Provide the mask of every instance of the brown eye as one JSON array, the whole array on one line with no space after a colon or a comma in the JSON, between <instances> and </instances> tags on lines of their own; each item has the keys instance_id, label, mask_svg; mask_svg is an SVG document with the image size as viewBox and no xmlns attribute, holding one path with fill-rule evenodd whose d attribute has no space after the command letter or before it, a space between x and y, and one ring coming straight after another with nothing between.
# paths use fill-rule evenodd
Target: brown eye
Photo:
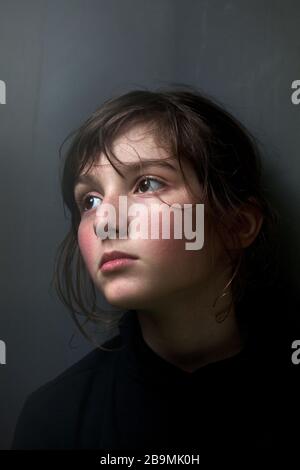
<instances>
[{"instance_id":1,"label":"brown eye","mask_svg":"<svg viewBox=\"0 0 300 470\"><path fill-rule=\"evenodd\" d=\"M100 200L102 199L93 195L86 195L81 198L80 198L78 202L79 210L82 212L87 212L95 208L94 206L93 208L93 201L98 199Z\"/></svg>"},{"instance_id":2,"label":"brown eye","mask_svg":"<svg viewBox=\"0 0 300 470\"><path fill-rule=\"evenodd\" d=\"M161 189L154 186L157 184L162 186L165 184L154 178L150 177L146 177L139 181L138 188L141 188L141 192L143 193L148 191L149 189L153 191L155 191L159 189Z\"/></svg>"}]
</instances>

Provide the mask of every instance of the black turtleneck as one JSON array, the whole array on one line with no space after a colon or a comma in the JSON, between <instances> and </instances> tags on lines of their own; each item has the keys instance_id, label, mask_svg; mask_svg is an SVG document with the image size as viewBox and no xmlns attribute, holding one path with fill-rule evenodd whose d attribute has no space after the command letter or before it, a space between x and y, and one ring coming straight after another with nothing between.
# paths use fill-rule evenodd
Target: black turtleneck
<instances>
[{"instance_id":1,"label":"black turtleneck","mask_svg":"<svg viewBox=\"0 0 300 470\"><path fill-rule=\"evenodd\" d=\"M54 449L71 449L75 448L150 452L154 451L171 452L183 450L207 454L222 451L233 455L241 451L250 454L261 450L274 455L279 450L293 451L298 439L298 419L299 369L291 363L290 343L296 330L289 337L281 328L271 329L269 319L273 317L273 323L280 325L280 318L287 313L281 304L277 318L266 300L266 304L260 303L261 309L254 311L250 302L245 312L254 321L249 321L249 334L242 350L234 356L203 366L192 372L184 371L155 353L144 340L136 311L132 310L125 313L120 322L120 334L104 344L112 351L96 349L58 377L36 391L27 399L17 425L13 448Z\"/></svg>"},{"instance_id":2,"label":"black turtleneck","mask_svg":"<svg viewBox=\"0 0 300 470\"><path fill-rule=\"evenodd\" d=\"M117 448L166 449L192 449L200 451L215 446L250 446L271 448L274 440L274 407L272 389L272 367L267 368L263 358L256 355L251 343L246 343L242 351L229 358L207 364L192 372L184 371L155 353L144 340L139 322L135 311L128 311L120 330L124 347L123 354L119 356L118 377L115 386L115 399L114 416L117 433Z\"/></svg>"}]
</instances>

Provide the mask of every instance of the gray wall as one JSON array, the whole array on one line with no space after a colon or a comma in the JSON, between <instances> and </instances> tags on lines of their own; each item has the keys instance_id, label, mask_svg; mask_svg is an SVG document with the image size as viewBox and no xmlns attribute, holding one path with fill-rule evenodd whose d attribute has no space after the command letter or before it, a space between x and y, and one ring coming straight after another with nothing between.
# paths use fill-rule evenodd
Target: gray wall
<instances>
[{"instance_id":1,"label":"gray wall","mask_svg":"<svg viewBox=\"0 0 300 470\"><path fill-rule=\"evenodd\" d=\"M280 211L283 223L284 259L291 272L293 282L297 283L300 232L299 215L299 193L300 105L293 105L290 98L292 81L300 78L300 3L296 0L141 0L1 0L0 5L0 79L7 83L7 103L0 106L1 270L1 297L0 338L7 344L7 365L0 365L0 448L9 448L16 419L28 393L55 376L89 351L92 347L77 334L75 341L77 348L70 348L69 341L75 329L67 311L59 302L49 288L56 248L68 226L64 216L58 181L58 148L65 136L82 122L104 99L140 86L156 87L176 82L194 85L222 101L225 106L244 122L261 141L264 151L265 176L270 195Z\"/></svg>"}]
</instances>

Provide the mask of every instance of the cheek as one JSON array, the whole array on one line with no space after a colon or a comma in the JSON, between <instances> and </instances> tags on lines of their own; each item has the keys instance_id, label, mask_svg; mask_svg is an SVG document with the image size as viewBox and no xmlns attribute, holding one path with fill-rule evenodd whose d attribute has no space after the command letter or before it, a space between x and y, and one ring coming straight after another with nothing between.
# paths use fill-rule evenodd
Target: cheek
<instances>
[{"instance_id":1,"label":"cheek","mask_svg":"<svg viewBox=\"0 0 300 470\"><path fill-rule=\"evenodd\" d=\"M201 250L186 250L186 244L187 240L163 240L158 248L158 257L161 257L161 259L166 259L170 260L172 266L178 262L182 263L187 266L192 265L197 262L201 263L202 265L206 264L210 254L208 250L208 244L204 245Z\"/></svg>"},{"instance_id":2,"label":"cheek","mask_svg":"<svg viewBox=\"0 0 300 470\"><path fill-rule=\"evenodd\" d=\"M207 270L209 266L209 257L207 251L203 248L197 251L186 250L185 245L186 241L175 239L165 240L149 240L139 241L136 251L145 262L145 266L149 268L149 274L154 275L169 281L175 278L199 276L199 271L202 272Z\"/></svg>"},{"instance_id":3,"label":"cheek","mask_svg":"<svg viewBox=\"0 0 300 470\"><path fill-rule=\"evenodd\" d=\"M145 241L145 247L144 251L145 255L151 257L154 263L159 265L168 261L170 266L185 255L184 241L182 240L168 239L170 240L159 239L161 240L149 240Z\"/></svg>"},{"instance_id":4,"label":"cheek","mask_svg":"<svg viewBox=\"0 0 300 470\"><path fill-rule=\"evenodd\" d=\"M166 236L170 235L169 239L164 238L162 231L163 223L162 221L163 215L159 212L159 240L153 240L150 239L144 242L144 248L141 253L152 259L155 264L160 265L165 264L167 261L170 266L178 265L179 262L187 266L187 267L197 260L202 260L202 264L204 264L204 260L208 258L210 248L205 232L204 235L204 244L202 248L197 250L196 247L195 238L191 239L184 236L187 232L184 227L184 219L183 215L178 218L176 233L182 238L175 238L175 216L172 212L170 219L170 233L166 232ZM192 223L188 222L188 227L193 233L196 229L196 218L194 212L189 215L193 214ZM191 241L195 245L195 249L187 249L187 245L191 245ZM204 227L207 232L207 228L204 223ZM152 224L148 220L149 226ZM199 232L202 231L199 227ZM198 219L198 226L200 221Z\"/></svg>"},{"instance_id":5,"label":"cheek","mask_svg":"<svg viewBox=\"0 0 300 470\"><path fill-rule=\"evenodd\" d=\"M97 263L97 254L96 239L95 235L88 225L82 222L79 226L78 233L78 243L81 254L84 260L86 266L90 273L93 273L95 264Z\"/></svg>"},{"instance_id":6,"label":"cheek","mask_svg":"<svg viewBox=\"0 0 300 470\"><path fill-rule=\"evenodd\" d=\"M214 232L211 232L209 222L205 218L204 229L204 243L201 249L188 250L185 245L192 241L188 239L175 239L173 236L173 231L170 239L164 239L160 236L160 240L141 240L137 242L136 251L146 261L146 265L150 268L151 274L156 273L159 277L167 280L184 277L190 280L200 279L201 280L210 275L217 266L221 252L221 248L217 242ZM195 223L193 230L197 227Z\"/></svg>"}]
</instances>

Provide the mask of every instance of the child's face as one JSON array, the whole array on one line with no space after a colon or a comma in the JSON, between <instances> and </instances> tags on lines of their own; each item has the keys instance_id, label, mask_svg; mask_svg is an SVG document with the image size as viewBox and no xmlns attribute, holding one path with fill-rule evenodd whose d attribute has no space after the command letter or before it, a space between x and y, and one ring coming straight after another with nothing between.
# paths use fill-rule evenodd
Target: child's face
<instances>
[{"instance_id":1,"label":"child's face","mask_svg":"<svg viewBox=\"0 0 300 470\"><path fill-rule=\"evenodd\" d=\"M177 295L192 295L193 290L207 289L224 266L224 251L215 232L211 232L205 206L204 233L204 244L201 250L187 250L184 245L191 240L174 238L171 225L171 239L129 239L110 239L98 239L94 230L97 209L102 202L110 203L115 207L118 227L118 208L119 196L128 196L128 207L133 203L141 203L147 206L154 204L161 216L159 195L165 203L172 204L201 203L201 188L196 176L188 163L182 162L184 172L191 186L199 197L194 200L186 188L176 158L169 160L176 170L154 164L141 170L120 167L121 172L127 176L123 180L103 154L101 154L98 163L90 171L97 179L97 183L86 186L81 183L75 187L75 195L78 199L79 194L85 197L85 208L90 196L95 196L86 212L82 212L82 216L78 231L78 239L79 247L87 269L95 285L110 304L121 309L147 309L166 302ZM170 157L166 151L157 145L151 133L143 134L147 127L138 125L115 140L113 149L119 160L128 163L139 163L139 155L142 160L154 159L161 160ZM108 272L101 272L100 261L103 254L114 250L119 250L139 257L131 265ZM145 175L156 179L149 182L145 191ZM126 221L127 227L133 217L128 217Z\"/></svg>"}]
</instances>

